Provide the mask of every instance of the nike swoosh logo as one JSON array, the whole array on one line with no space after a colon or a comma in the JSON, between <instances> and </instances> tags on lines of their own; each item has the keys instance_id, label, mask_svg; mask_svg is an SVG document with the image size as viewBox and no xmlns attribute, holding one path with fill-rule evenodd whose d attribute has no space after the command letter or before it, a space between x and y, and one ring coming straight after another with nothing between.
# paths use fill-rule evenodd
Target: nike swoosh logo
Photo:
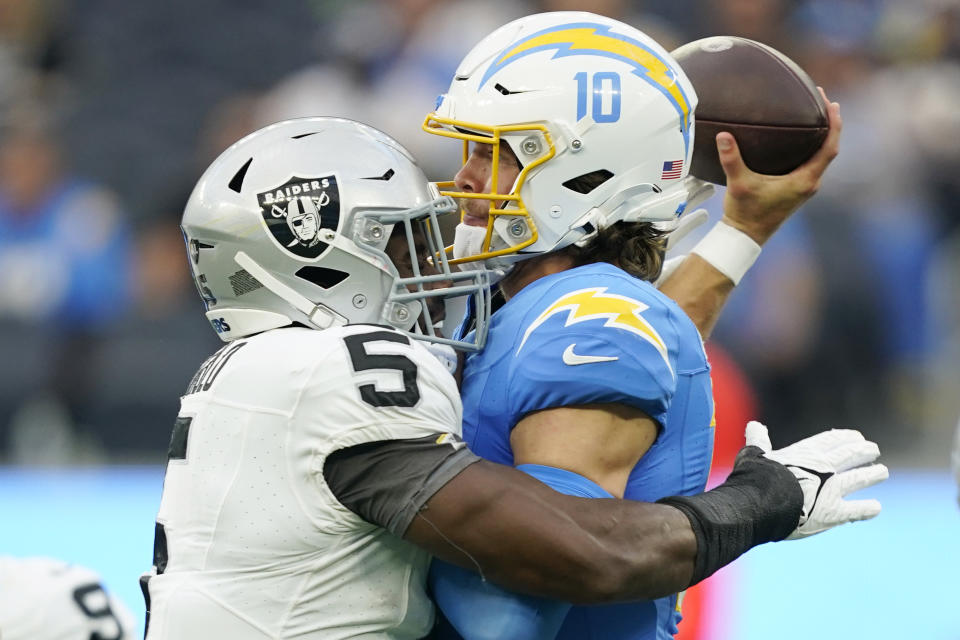
<instances>
[{"instance_id":1,"label":"nike swoosh logo","mask_svg":"<svg viewBox=\"0 0 960 640\"><path fill-rule=\"evenodd\" d=\"M788 468L793 467L800 469L814 476L802 479L798 478L798 481L802 480L813 481L819 480L819 484L816 491L811 507L811 513L816 504L819 496L827 480L835 474L832 472L820 472L810 468L797 465L786 465ZM806 513L801 514L807 518L812 514Z\"/></svg>"},{"instance_id":2,"label":"nike swoosh logo","mask_svg":"<svg viewBox=\"0 0 960 640\"><path fill-rule=\"evenodd\" d=\"M602 356L580 355L574 353L575 342L566 348L562 356L563 362L568 365L573 366L591 363L614 361L620 359L616 356Z\"/></svg>"}]
</instances>

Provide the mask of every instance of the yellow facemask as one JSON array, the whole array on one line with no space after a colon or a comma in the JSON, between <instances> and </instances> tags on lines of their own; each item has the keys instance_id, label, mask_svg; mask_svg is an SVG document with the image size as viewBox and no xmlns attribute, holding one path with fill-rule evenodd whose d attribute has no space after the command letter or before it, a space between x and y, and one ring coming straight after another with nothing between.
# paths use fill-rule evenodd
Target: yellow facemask
<instances>
[{"instance_id":1,"label":"yellow facemask","mask_svg":"<svg viewBox=\"0 0 960 640\"><path fill-rule=\"evenodd\" d=\"M453 181L437 182L441 195L459 199L470 199L487 200L489 204L489 216L481 253L472 256L449 260L451 264L477 261L515 253L535 243L538 238L537 228L520 195L522 187L530 171L554 157L556 150L550 134L545 125L532 123L502 126L492 126L439 117L435 112L427 116L421 128L431 134L461 140L463 144L462 161L465 165L469 159L469 142L492 145L491 193L478 193L457 191ZM509 193L497 193L499 164L503 135L529 132L546 143L547 151L523 167ZM508 216L512 218L523 218L530 232L530 236L511 246L495 250L491 249L495 222L499 216ZM452 253L452 246L445 248L448 254ZM465 214L461 208L461 221Z\"/></svg>"}]
</instances>

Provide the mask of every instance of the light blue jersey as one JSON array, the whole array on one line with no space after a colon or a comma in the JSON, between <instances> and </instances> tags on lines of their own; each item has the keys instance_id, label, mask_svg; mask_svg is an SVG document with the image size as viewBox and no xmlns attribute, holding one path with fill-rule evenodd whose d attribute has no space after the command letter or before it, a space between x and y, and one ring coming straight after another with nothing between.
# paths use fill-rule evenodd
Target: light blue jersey
<instances>
[{"instance_id":1,"label":"light blue jersey","mask_svg":"<svg viewBox=\"0 0 960 640\"><path fill-rule=\"evenodd\" d=\"M626 404L642 410L660 425L658 438L629 475L625 498L652 502L667 495L700 493L705 488L713 449L713 406L709 369L701 339L694 324L677 305L650 285L607 263L595 263L548 276L529 284L494 314L485 350L467 356L463 378L464 438L475 453L494 462L514 465L509 432L524 416L533 411L562 406L604 403ZM652 601L617 605L570 608L557 637L562 639L647 640L673 638L680 615L676 595Z\"/></svg>"}]
</instances>

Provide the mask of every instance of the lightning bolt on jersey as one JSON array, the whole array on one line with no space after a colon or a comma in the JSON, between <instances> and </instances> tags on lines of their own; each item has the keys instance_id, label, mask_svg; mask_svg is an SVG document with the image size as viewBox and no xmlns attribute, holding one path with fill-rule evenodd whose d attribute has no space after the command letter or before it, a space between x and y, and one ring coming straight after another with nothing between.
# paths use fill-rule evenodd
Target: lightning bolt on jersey
<instances>
[{"instance_id":1,"label":"lightning bolt on jersey","mask_svg":"<svg viewBox=\"0 0 960 640\"><path fill-rule=\"evenodd\" d=\"M378 638L413 639L428 634L434 613L424 590L428 555L390 532L366 522L338 502L323 479L324 460L334 451L366 442L417 438L444 433L460 434L461 408L456 382L423 346L388 328L358 325L318 331L298 327L274 330L231 343L208 360L189 384L173 434L158 519L155 547L155 574L147 580L149 640L229 638L233 640Z\"/></svg>"},{"instance_id":2,"label":"lightning bolt on jersey","mask_svg":"<svg viewBox=\"0 0 960 640\"><path fill-rule=\"evenodd\" d=\"M670 495L697 493L705 489L713 448L713 405L709 369L701 338L695 326L677 305L650 285L607 263L596 263L544 277L525 287L494 314L485 350L467 356L463 378L464 438L477 455L502 464L514 464L510 443L510 430L529 412L555 407L599 403L620 403L639 408L661 426L657 439L629 475L624 498L651 501ZM573 607L558 638L621 640L671 639L680 617L676 595L654 601L599 607Z\"/></svg>"}]
</instances>

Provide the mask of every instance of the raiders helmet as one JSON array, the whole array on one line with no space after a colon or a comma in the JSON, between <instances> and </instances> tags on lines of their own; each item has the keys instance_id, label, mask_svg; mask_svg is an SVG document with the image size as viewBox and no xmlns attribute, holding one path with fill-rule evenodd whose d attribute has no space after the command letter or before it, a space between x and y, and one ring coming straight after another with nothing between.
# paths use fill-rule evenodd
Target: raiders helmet
<instances>
[{"instance_id":1,"label":"raiders helmet","mask_svg":"<svg viewBox=\"0 0 960 640\"><path fill-rule=\"evenodd\" d=\"M190 196L181 224L194 280L206 307L206 316L224 341L295 323L318 329L349 323L385 324L423 339L466 349L482 347L489 315L489 272L451 270L443 249L437 216L457 210L452 198L440 196L407 151L386 134L360 123L344 119L316 117L283 121L252 133L223 152L204 173ZM427 302L472 295L478 329L469 343L445 336ZM412 273L402 273L386 250L392 234L400 235Z\"/></svg>"}]
</instances>

